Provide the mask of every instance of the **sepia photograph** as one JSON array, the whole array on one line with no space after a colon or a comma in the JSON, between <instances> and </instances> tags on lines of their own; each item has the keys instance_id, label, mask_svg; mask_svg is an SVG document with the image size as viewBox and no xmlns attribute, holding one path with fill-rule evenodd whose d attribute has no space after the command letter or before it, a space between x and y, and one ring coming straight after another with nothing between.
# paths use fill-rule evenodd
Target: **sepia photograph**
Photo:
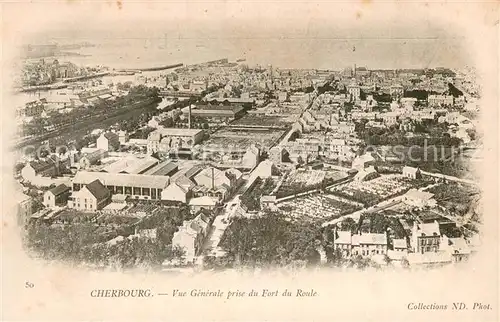
<instances>
[{"instance_id":1,"label":"sepia photograph","mask_svg":"<svg viewBox=\"0 0 500 322\"><path fill-rule=\"evenodd\" d=\"M208 2L72 1L2 3L2 299L2 321L150 321L402 321L498 321L498 5L485 2L464 3L403 1L315 2L212 1Z\"/></svg>"}]
</instances>

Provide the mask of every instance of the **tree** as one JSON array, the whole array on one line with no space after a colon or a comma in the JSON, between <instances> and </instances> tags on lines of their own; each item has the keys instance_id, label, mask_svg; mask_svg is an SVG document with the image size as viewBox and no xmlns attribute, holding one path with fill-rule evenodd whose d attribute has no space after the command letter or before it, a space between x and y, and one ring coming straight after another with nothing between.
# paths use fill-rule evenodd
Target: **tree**
<instances>
[{"instance_id":1,"label":"tree","mask_svg":"<svg viewBox=\"0 0 500 322\"><path fill-rule=\"evenodd\" d=\"M233 263L239 262L243 265L253 266L258 265L287 265L295 261L304 261L308 263L316 263L319 255L316 249L317 246L316 241L321 239L321 232L320 227L312 224L289 222L281 213L268 213L262 217L254 218L235 218L222 237L221 244L227 255L231 259Z\"/></svg>"},{"instance_id":2,"label":"tree","mask_svg":"<svg viewBox=\"0 0 500 322\"><path fill-rule=\"evenodd\" d=\"M358 224L355 220L350 217L348 217L340 223L340 230L343 231L349 231L355 233L357 232Z\"/></svg>"}]
</instances>

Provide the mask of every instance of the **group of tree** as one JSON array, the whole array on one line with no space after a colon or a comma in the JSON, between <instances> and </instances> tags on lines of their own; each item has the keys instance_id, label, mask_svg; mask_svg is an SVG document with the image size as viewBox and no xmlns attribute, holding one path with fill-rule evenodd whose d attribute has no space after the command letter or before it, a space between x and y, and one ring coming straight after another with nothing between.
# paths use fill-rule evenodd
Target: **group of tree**
<instances>
[{"instance_id":1,"label":"group of tree","mask_svg":"<svg viewBox=\"0 0 500 322\"><path fill-rule=\"evenodd\" d=\"M409 133L395 125L391 126L387 128L369 127L366 126L367 120L362 120L356 123L355 130L366 145L390 145L413 146L423 146L425 142L429 147L430 145L449 147L454 146L459 146L462 142L459 138L451 137L447 130L446 124L434 122L413 122L412 125L413 130L411 136L407 135Z\"/></svg>"},{"instance_id":2,"label":"group of tree","mask_svg":"<svg viewBox=\"0 0 500 322\"><path fill-rule=\"evenodd\" d=\"M261 196L269 194L275 186L273 179L269 177L264 180L258 177L252 188L244 193L240 198L241 202L247 207L247 209L251 211L256 210L261 210L260 201Z\"/></svg>"},{"instance_id":3,"label":"group of tree","mask_svg":"<svg viewBox=\"0 0 500 322\"><path fill-rule=\"evenodd\" d=\"M321 243L321 229L317 224L304 222L297 222L289 220L282 213L267 213L262 216L255 218L235 218L226 230L221 241L222 248L226 251L226 256L224 261L225 265L236 265L256 267L277 266L285 266L293 264L295 262L304 262L311 265L319 263L319 255L317 248Z\"/></svg>"},{"instance_id":4,"label":"group of tree","mask_svg":"<svg viewBox=\"0 0 500 322\"><path fill-rule=\"evenodd\" d=\"M138 266L157 267L164 261L182 257L181 251L172 246L172 237L185 220L193 218L186 207L167 206L161 208L153 214L140 221L137 226L128 224L120 225L110 225L107 229L90 220L76 223L56 224L50 225L39 223L30 224L27 228L25 236L25 246L43 259L67 261L79 264L83 263L101 266L112 266L122 268L130 268ZM157 235L152 238L138 237L133 235L134 229L157 229ZM114 243L109 243L109 240L120 236L124 237Z\"/></svg>"}]
</instances>

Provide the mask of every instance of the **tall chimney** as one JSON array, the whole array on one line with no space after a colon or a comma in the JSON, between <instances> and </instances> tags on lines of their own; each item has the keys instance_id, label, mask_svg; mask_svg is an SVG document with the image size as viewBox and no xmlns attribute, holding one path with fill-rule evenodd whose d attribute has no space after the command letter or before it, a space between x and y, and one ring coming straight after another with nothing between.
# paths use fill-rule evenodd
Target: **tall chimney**
<instances>
[{"instance_id":1,"label":"tall chimney","mask_svg":"<svg viewBox=\"0 0 500 322\"><path fill-rule=\"evenodd\" d=\"M188 128L191 129L191 104L189 104L188 117Z\"/></svg>"}]
</instances>

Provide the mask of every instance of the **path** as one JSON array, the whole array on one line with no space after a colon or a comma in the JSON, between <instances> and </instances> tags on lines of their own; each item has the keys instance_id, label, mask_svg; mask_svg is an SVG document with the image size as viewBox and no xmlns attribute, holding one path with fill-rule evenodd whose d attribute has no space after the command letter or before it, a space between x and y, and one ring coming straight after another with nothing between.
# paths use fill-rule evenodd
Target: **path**
<instances>
[{"instance_id":1,"label":"path","mask_svg":"<svg viewBox=\"0 0 500 322\"><path fill-rule=\"evenodd\" d=\"M381 211L394 206L402 202L405 194L401 194L403 195L396 196L386 200L378 203L375 205L355 211L355 212L342 216L322 224L322 227L326 227L332 225L334 225L348 218L353 218L351 219L359 220L360 216L365 213L369 214ZM435 185L436 184L432 184L421 188L418 190L423 191Z\"/></svg>"},{"instance_id":2,"label":"path","mask_svg":"<svg viewBox=\"0 0 500 322\"><path fill-rule=\"evenodd\" d=\"M446 175L438 173L434 173L425 171L421 171L421 174L431 176L437 178L444 179L448 180L472 185L478 185L480 184L474 181L460 178L448 175Z\"/></svg>"},{"instance_id":3,"label":"path","mask_svg":"<svg viewBox=\"0 0 500 322\"><path fill-rule=\"evenodd\" d=\"M224 233L226 229L230 223L230 218L236 216L239 210L241 209L239 205L240 205L239 194L227 203L227 204L222 215L216 217L212 225L212 228L208 238L203 247L202 254L207 252L217 257L223 256L226 253L218 246Z\"/></svg>"}]
</instances>

